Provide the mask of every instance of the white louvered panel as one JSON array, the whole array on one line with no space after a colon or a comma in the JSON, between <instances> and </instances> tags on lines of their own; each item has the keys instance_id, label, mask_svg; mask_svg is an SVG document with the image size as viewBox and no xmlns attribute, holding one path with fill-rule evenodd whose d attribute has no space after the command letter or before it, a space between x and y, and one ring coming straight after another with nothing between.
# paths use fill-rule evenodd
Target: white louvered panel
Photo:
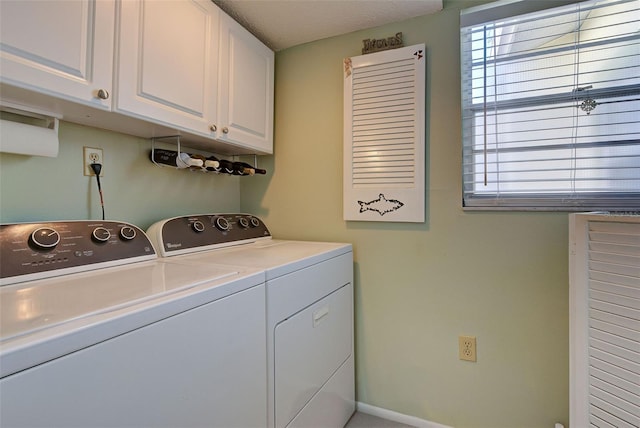
<instances>
[{"instance_id":1,"label":"white louvered panel","mask_svg":"<svg viewBox=\"0 0 640 428\"><path fill-rule=\"evenodd\" d=\"M589 359L589 381L593 375L593 373L600 372L608 374L611 381L618 387L622 387L622 383L618 379L628 382L632 384L637 385L633 378L632 373L624 368L617 366L611 362L606 361L595 356ZM633 392L632 388L631 392Z\"/></svg>"},{"instance_id":2,"label":"white louvered panel","mask_svg":"<svg viewBox=\"0 0 640 428\"><path fill-rule=\"evenodd\" d=\"M640 223L607 221L589 221L587 227L587 246L588 328L588 362L589 368L588 391L589 412L592 426L640 427Z\"/></svg>"},{"instance_id":3,"label":"white louvered panel","mask_svg":"<svg viewBox=\"0 0 640 428\"><path fill-rule=\"evenodd\" d=\"M591 375L592 383L597 387L601 389L613 391L613 390L617 391L619 396L629 402L634 402L640 394L640 385L629 381L625 379L613 376L611 373L600 370L594 367L591 371Z\"/></svg>"},{"instance_id":4,"label":"white louvered panel","mask_svg":"<svg viewBox=\"0 0 640 428\"><path fill-rule=\"evenodd\" d=\"M424 221L424 87L425 71L424 44L346 59L345 63L344 204L344 217L348 220L389 221Z\"/></svg>"},{"instance_id":5,"label":"white louvered panel","mask_svg":"<svg viewBox=\"0 0 640 428\"><path fill-rule=\"evenodd\" d=\"M356 122L354 122L354 132L357 132L362 129L368 129L372 130L389 127L389 123L398 126L409 126L413 127L415 123L413 120L407 119L404 115L394 114L376 114L377 118L372 118L373 115L364 116Z\"/></svg>"},{"instance_id":6,"label":"white louvered panel","mask_svg":"<svg viewBox=\"0 0 640 428\"><path fill-rule=\"evenodd\" d=\"M589 285L596 285L599 287L608 286L609 290L601 291L595 288L591 288L590 295L594 305L601 303L618 306L619 310L614 309L618 314L623 315L636 320L640 320L640 301L637 296L639 290L632 287L627 287L614 284L608 284L601 282L595 282L591 281ZM626 280L630 280L628 277Z\"/></svg>"},{"instance_id":7,"label":"white louvered panel","mask_svg":"<svg viewBox=\"0 0 640 428\"><path fill-rule=\"evenodd\" d=\"M640 355L637 349L637 342L613 335L605 331L598 330L591 328L590 331L590 346L608 353L625 359L637 364L640 364Z\"/></svg>"},{"instance_id":8,"label":"white louvered panel","mask_svg":"<svg viewBox=\"0 0 640 428\"><path fill-rule=\"evenodd\" d=\"M640 423L640 419L637 414L637 405L632 401L628 401L623 398L635 399L623 390L609 384L602 383L598 380L592 380L589 388L590 400L590 413L607 422L617 427L638 427ZM601 389L597 386L599 385L608 389ZM601 426L592 424L592 426Z\"/></svg>"},{"instance_id":9,"label":"white louvered panel","mask_svg":"<svg viewBox=\"0 0 640 428\"><path fill-rule=\"evenodd\" d=\"M416 60L406 59L401 61L361 67L354 70L353 75L353 133L352 182L353 186L391 183L398 184L412 185L414 181L415 163L415 114L414 71ZM377 121L369 120L368 115L371 110L386 109L400 106L405 107L401 110L396 109L388 116L380 115ZM371 147L375 150L360 151L360 147Z\"/></svg>"},{"instance_id":10,"label":"white louvered panel","mask_svg":"<svg viewBox=\"0 0 640 428\"><path fill-rule=\"evenodd\" d=\"M599 427L603 426L600 422L601 420L607 424L605 426L611 426L617 428L638 428L637 424L627 422L624 418L620 418L619 415L630 417L629 415L617 408L613 406L607 401L597 398L593 398L593 404L591 408L591 415L590 422L592 427Z\"/></svg>"},{"instance_id":11,"label":"white louvered panel","mask_svg":"<svg viewBox=\"0 0 640 428\"><path fill-rule=\"evenodd\" d=\"M614 386L608 385L597 380L592 380L590 388L590 393L597 401L600 409L607 408L608 412L614 415L619 419L631 424L637 424L640 420L633 414L636 406L632 401L628 401L620 397L622 396L626 396L625 392L620 390ZM607 407L602 405L603 402L607 403ZM598 387L600 385L602 389Z\"/></svg>"},{"instance_id":12,"label":"white louvered panel","mask_svg":"<svg viewBox=\"0 0 640 428\"><path fill-rule=\"evenodd\" d=\"M604 311L591 308L588 313L591 320L600 320L604 322L610 323L614 325L620 326L634 330L636 329L636 323L633 319Z\"/></svg>"},{"instance_id":13,"label":"white louvered panel","mask_svg":"<svg viewBox=\"0 0 640 428\"><path fill-rule=\"evenodd\" d=\"M591 424L591 426L596 426L600 428L619 428L614 425L607 423L609 422L604 421L596 416L595 414L591 414L589 420Z\"/></svg>"},{"instance_id":14,"label":"white louvered panel","mask_svg":"<svg viewBox=\"0 0 640 428\"><path fill-rule=\"evenodd\" d=\"M590 324L592 329L606 333L610 333L617 336L621 338L630 340L632 344L640 342L640 331L630 328L623 326L617 325L614 320L608 320L610 322L602 321L595 317L591 317Z\"/></svg>"},{"instance_id":15,"label":"white louvered panel","mask_svg":"<svg viewBox=\"0 0 640 428\"><path fill-rule=\"evenodd\" d=\"M635 276L640 277L640 266L634 266L627 264L623 265L617 264L612 265L608 263L604 263L599 261L591 260L589 264L592 270L607 273L619 274L632 277ZM629 260L628 263L633 263L633 260ZM596 286L595 281L593 286Z\"/></svg>"},{"instance_id":16,"label":"white louvered panel","mask_svg":"<svg viewBox=\"0 0 640 428\"><path fill-rule=\"evenodd\" d=\"M572 428L599 427L640 427L640 215L633 213L610 214L606 213L570 214L570 280L571 340L570 344L571 390L570 422Z\"/></svg>"}]
</instances>

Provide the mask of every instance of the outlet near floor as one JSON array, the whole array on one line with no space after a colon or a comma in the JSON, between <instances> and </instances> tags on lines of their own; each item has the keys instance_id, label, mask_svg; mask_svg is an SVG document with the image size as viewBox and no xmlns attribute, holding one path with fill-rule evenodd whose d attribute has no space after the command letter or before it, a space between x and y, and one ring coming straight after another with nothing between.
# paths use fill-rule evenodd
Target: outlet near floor
<instances>
[{"instance_id":1,"label":"outlet near floor","mask_svg":"<svg viewBox=\"0 0 640 428\"><path fill-rule=\"evenodd\" d=\"M476 336L459 336L459 359L467 361L475 362L477 361L476 346Z\"/></svg>"},{"instance_id":2,"label":"outlet near floor","mask_svg":"<svg viewBox=\"0 0 640 428\"><path fill-rule=\"evenodd\" d=\"M84 146L83 149L83 154L84 176L91 176L95 175L90 165L93 163L104 165L103 160L103 149L99 148L88 147ZM103 176L103 172L101 171L99 176Z\"/></svg>"}]
</instances>

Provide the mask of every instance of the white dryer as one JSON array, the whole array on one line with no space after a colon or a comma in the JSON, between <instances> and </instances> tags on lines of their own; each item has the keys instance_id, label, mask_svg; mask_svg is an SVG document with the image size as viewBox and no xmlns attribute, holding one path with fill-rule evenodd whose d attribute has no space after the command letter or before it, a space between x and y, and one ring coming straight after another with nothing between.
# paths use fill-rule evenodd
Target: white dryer
<instances>
[{"instance_id":1,"label":"white dryer","mask_svg":"<svg viewBox=\"0 0 640 428\"><path fill-rule=\"evenodd\" d=\"M0 225L0 426L131 427L264 427L266 423L266 369L262 353L266 353L264 272L254 268L196 264L158 258L144 231L126 223L106 221L70 221Z\"/></svg>"},{"instance_id":2,"label":"white dryer","mask_svg":"<svg viewBox=\"0 0 640 428\"><path fill-rule=\"evenodd\" d=\"M266 277L268 424L269 428L300 427L343 427L355 410L353 319L353 257L351 244L321 242L273 240L265 224L257 217L246 214L206 214L171 218L152 225L147 232L161 256L195 263L243 266L264 269Z\"/></svg>"}]
</instances>

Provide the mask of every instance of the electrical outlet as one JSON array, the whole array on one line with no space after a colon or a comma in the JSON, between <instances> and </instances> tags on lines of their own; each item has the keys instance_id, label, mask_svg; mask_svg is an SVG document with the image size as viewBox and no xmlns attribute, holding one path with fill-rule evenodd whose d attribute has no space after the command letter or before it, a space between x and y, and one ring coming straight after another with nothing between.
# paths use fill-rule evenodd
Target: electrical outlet
<instances>
[{"instance_id":1,"label":"electrical outlet","mask_svg":"<svg viewBox=\"0 0 640 428\"><path fill-rule=\"evenodd\" d=\"M475 362L477 361L476 344L476 337L472 336L459 336L459 359L467 361Z\"/></svg>"},{"instance_id":2,"label":"electrical outlet","mask_svg":"<svg viewBox=\"0 0 640 428\"><path fill-rule=\"evenodd\" d=\"M93 163L98 163L104 166L103 159L103 150L100 148L86 147L86 145L83 149L83 156L84 176L93 176L95 175L90 165ZM104 167L100 173L100 176L103 176Z\"/></svg>"}]
</instances>

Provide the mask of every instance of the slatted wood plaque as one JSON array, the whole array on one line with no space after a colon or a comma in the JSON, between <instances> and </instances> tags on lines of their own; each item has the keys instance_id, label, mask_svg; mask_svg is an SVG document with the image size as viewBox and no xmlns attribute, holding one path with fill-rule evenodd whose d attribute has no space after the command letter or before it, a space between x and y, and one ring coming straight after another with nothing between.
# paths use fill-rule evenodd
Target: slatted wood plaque
<instances>
[{"instance_id":1,"label":"slatted wood plaque","mask_svg":"<svg viewBox=\"0 0 640 428\"><path fill-rule=\"evenodd\" d=\"M344 66L344 220L415 222L424 222L425 118L425 45L416 45L408 47L345 59Z\"/></svg>"}]
</instances>

